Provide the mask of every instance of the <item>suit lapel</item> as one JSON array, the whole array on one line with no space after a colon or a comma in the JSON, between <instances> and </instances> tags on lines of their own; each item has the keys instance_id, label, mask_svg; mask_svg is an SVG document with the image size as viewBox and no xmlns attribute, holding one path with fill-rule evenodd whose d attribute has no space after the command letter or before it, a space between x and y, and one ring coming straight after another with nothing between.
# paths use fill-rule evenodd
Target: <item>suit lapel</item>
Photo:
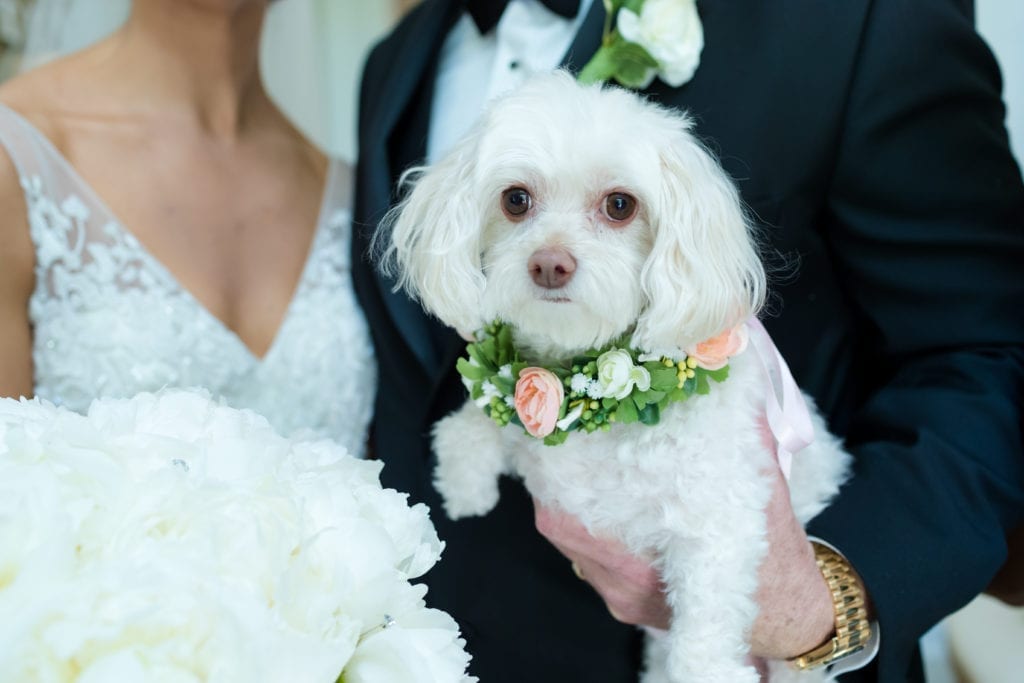
<instances>
[{"instance_id":1,"label":"suit lapel","mask_svg":"<svg viewBox=\"0 0 1024 683\"><path fill-rule=\"evenodd\" d=\"M582 24L576 37L560 64L573 73L578 73L600 47L602 38L604 22L606 15L602 0L594 0L587 15Z\"/></svg>"},{"instance_id":2,"label":"suit lapel","mask_svg":"<svg viewBox=\"0 0 1024 683\"><path fill-rule=\"evenodd\" d=\"M364 113L366 121L360 149L360 167L367 203L360 215L372 231L392 203L395 182L400 173L411 165L423 162L434 80L439 51L449 29L461 10L459 0L427 0L416 14L408 29L397 42L395 53L383 69L365 76L374 81L364 85L364 100L370 100ZM392 291L395 283L374 270L374 278L382 303L402 338L423 367L432 375L439 361L433 328L437 323L425 315L419 306L402 293Z\"/></svg>"}]
</instances>

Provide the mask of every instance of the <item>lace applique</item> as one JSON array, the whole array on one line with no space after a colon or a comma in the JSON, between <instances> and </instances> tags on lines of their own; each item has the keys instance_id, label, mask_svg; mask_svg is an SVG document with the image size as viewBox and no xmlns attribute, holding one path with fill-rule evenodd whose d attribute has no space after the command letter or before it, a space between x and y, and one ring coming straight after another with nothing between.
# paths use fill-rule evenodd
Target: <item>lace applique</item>
<instances>
[{"instance_id":1,"label":"lace applique","mask_svg":"<svg viewBox=\"0 0 1024 683\"><path fill-rule=\"evenodd\" d=\"M326 201L301 280L271 348L263 359L257 358L232 331L203 307L159 262L90 195L89 188L56 193L54 187L75 187L75 178L48 183L37 175L22 177L32 238L36 248L36 286L28 308L34 328L34 372L38 396L83 411L95 396L128 396L169 386L204 387L233 406L257 410L288 436L302 433L339 439L355 454L362 454L375 391L376 369L368 330L352 290L349 268L350 212Z\"/></svg>"}]
</instances>

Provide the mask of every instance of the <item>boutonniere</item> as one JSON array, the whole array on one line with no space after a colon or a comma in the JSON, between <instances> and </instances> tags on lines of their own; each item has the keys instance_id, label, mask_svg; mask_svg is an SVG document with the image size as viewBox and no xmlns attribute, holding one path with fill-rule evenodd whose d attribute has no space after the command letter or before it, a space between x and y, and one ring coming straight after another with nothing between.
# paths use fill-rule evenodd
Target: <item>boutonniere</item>
<instances>
[{"instance_id":1,"label":"boutonniere","mask_svg":"<svg viewBox=\"0 0 1024 683\"><path fill-rule=\"evenodd\" d=\"M703 31L695 0L603 0L606 12L605 26L601 47L579 73L579 80L585 84L613 80L629 88L644 89L657 77L672 87L681 86L692 78L698 66L704 42Z\"/></svg>"},{"instance_id":2,"label":"boutonniere","mask_svg":"<svg viewBox=\"0 0 1024 683\"><path fill-rule=\"evenodd\" d=\"M530 435L551 446L563 443L572 432L609 431L613 423L654 425L659 422L661 412L673 403L684 401L692 396L710 394L712 382L725 382L729 372L729 359L745 350L748 337L747 325L742 325L686 350L686 354L677 358L644 353L629 347L625 338L602 349L592 349L562 363L544 367L521 357L513 342L511 327L496 321L477 333L467 348L467 356L458 360L457 367L473 401L500 426L519 425Z\"/></svg>"}]
</instances>

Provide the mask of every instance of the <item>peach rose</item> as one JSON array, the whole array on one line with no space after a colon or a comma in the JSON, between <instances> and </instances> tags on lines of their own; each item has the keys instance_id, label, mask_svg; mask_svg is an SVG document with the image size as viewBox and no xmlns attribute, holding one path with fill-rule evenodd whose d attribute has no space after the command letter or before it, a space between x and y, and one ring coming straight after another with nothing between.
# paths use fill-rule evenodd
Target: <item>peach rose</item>
<instances>
[{"instance_id":1,"label":"peach rose","mask_svg":"<svg viewBox=\"0 0 1024 683\"><path fill-rule=\"evenodd\" d=\"M521 370L515 389L514 403L518 416L530 435L540 438L550 435L555 429L561 405L564 398L564 390L561 382L556 375L546 369L535 367L528 367Z\"/></svg>"},{"instance_id":2,"label":"peach rose","mask_svg":"<svg viewBox=\"0 0 1024 683\"><path fill-rule=\"evenodd\" d=\"M725 366L728 362L729 358L738 354L745 350L748 340L748 330L745 324L741 323L740 325L717 336L695 345L686 349L688 356L694 359L699 366L708 370L717 370Z\"/></svg>"}]
</instances>

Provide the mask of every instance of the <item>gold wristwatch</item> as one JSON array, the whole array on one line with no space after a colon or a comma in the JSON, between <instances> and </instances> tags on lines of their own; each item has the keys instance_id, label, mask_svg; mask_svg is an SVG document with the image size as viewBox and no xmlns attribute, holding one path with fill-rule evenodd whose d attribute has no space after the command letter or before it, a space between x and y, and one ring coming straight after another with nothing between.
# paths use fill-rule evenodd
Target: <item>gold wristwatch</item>
<instances>
[{"instance_id":1,"label":"gold wristwatch","mask_svg":"<svg viewBox=\"0 0 1024 683\"><path fill-rule=\"evenodd\" d=\"M787 661L796 669L803 670L825 666L859 651L865 647L870 636L870 625L868 621L864 591L857 576L844 558L828 547L812 541L812 546L817 564L828 585L833 601L835 628L834 636L821 646Z\"/></svg>"}]
</instances>

